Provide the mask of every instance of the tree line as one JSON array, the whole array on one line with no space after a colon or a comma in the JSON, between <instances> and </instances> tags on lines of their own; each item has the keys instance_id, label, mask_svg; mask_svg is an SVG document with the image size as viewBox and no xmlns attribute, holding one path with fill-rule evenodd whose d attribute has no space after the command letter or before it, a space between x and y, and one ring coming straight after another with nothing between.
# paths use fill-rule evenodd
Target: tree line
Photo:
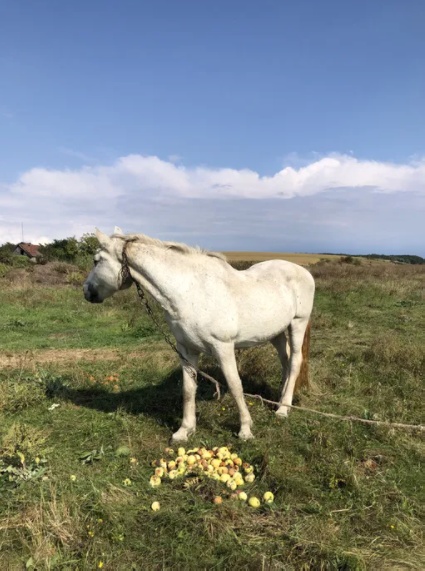
<instances>
[{"instance_id":1,"label":"tree line","mask_svg":"<svg viewBox=\"0 0 425 571\"><path fill-rule=\"evenodd\" d=\"M395 263L414 264L425 264L425 258L417 255L403 254L405 255L392 255L376 254L374 253L370 254L366 254L350 255L339 253L341 254L329 253L325 252L320 255L336 255L341 256L341 261L348 263L350 263L359 258L373 259L378 260L385 260L390 261Z\"/></svg>"},{"instance_id":2,"label":"tree line","mask_svg":"<svg viewBox=\"0 0 425 571\"><path fill-rule=\"evenodd\" d=\"M47 244L39 246L38 249L41 255L39 262L44 263L51 261L59 261L77 264L84 264L90 261L95 252L99 247L99 242L94 234L86 233L79 240L75 237L70 237L63 239L55 239L51 242ZM386 260L397 263L416 264L425 264L425 258L417 255L388 255L373 253L359 256L358 255L336 254L344 257L343 261L348 262L355 262L355 258L378 259ZM0 263L13 265L15 256L12 254L16 248L16 244L8 242L0 246Z\"/></svg>"}]
</instances>

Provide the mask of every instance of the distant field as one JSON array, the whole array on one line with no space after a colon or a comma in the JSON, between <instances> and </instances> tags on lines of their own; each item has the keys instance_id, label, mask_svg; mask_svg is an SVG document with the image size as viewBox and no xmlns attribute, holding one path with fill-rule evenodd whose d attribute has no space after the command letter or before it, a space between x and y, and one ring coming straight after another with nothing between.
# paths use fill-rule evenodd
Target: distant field
<instances>
[{"instance_id":1,"label":"distant field","mask_svg":"<svg viewBox=\"0 0 425 571\"><path fill-rule=\"evenodd\" d=\"M295 263L302 265L308 265L316 263L322 259L338 260L340 256L336 255L311 254L303 253L290 253L268 252L231 251L223 252L229 262L250 261L259 262L267 260L278 259L286 260Z\"/></svg>"}]
</instances>

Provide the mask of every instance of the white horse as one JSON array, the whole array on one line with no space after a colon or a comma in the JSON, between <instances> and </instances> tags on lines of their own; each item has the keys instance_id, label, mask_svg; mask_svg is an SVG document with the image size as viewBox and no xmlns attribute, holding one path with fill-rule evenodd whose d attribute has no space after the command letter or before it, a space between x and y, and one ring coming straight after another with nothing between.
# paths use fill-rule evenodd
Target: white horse
<instances>
[{"instance_id":1,"label":"white horse","mask_svg":"<svg viewBox=\"0 0 425 571\"><path fill-rule=\"evenodd\" d=\"M188 363L196 367L200 353L212 355L217 359L239 410L241 426L239 436L242 440L253 438L251 430L252 420L244 399L242 385L235 358L235 349L254 346L270 341L277 350L283 369L283 388L277 412L279 416L287 416L292 401L295 385L308 379L298 379L304 355L303 369L306 364L309 338L309 320L313 305L315 285L311 274L302 267L286 261L276 260L259 263L244 271L238 271L228 264L222 255L176 243L157 240L141 234L124 235L117 226L111 238L96 229L100 247L94 258L94 266L83 286L86 301L99 304L118 291L130 287L134 280L156 299L164 310L167 323L176 339L179 352L186 359L181 361L183 372L183 418L181 426L173 436L173 441L185 441L196 429L195 403L196 377ZM124 256L131 274L126 277L122 272ZM286 351L287 336L290 350L289 360Z\"/></svg>"}]
</instances>

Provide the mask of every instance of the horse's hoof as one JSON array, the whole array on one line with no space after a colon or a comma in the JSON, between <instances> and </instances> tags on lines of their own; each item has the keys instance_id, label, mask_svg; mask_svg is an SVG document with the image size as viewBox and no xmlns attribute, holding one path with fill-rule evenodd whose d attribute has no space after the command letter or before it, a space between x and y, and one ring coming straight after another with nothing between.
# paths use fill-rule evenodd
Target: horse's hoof
<instances>
[{"instance_id":1,"label":"horse's hoof","mask_svg":"<svg viewBox=\"0 0 425 571\"><path fill-rule=\"evenodd\" d=\"M187 442L188 439L190 435L192 435L195 431L195 429L191 429L180 428L177 432L172 435L171 440L174 443Z\"/></svg>"},{"instance_id":2,"label":"horse's hoof","mask_svg":"<svg viewBox=\"0 0 425 571\"><path fill-rule=\"evenodd\" d=\"M238 435L238 437L242 440L249 440L254 438L254 436L251 431L240 431Z\"/></svg>"},{"instance_id":3,"label":"horse's hoof","mask_svg":"<svg viewBox=\"0 0 425 571\"><path fill-rule=\"evenodd\" d=\"M188 438L187 432L186 431L182 432L178 431L172 435L171 440L174 443L187 442Z\"/></svg>"},{"instance_id":4,"label":"horse's hoof","mask_svg":"<svg viewBox=\"0 0 425 571\"><path fill-rule=\"evenodd\" d=\"M286 406L281 406L275 413L277 417L282 418L286 418L288 415L290 409Z\"/></svg>"}]
</instances>

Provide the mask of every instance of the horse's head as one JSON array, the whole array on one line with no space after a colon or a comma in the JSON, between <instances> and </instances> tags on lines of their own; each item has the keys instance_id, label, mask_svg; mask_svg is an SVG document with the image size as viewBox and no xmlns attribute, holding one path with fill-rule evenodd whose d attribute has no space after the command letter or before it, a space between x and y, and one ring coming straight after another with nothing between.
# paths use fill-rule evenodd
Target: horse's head
<instances>
[{"instance_id":1,"label":"horse's head","mask_svg":"<svg viewBox=\"0 0 425 571\"><path fill-rule=\"evenodd\" d=\"M100 247L94 256L94 266L87 278L83 287L85 299L92 303L101 303L107 298L111 296L118 291L130 287L132 283L131 277L123 278L122 263L123 249L125 242L120 236L123 232L117 227L115 227L114 235L110 237L96 229L96 236L99 242Z\"/></svg>"}]
</instances>

